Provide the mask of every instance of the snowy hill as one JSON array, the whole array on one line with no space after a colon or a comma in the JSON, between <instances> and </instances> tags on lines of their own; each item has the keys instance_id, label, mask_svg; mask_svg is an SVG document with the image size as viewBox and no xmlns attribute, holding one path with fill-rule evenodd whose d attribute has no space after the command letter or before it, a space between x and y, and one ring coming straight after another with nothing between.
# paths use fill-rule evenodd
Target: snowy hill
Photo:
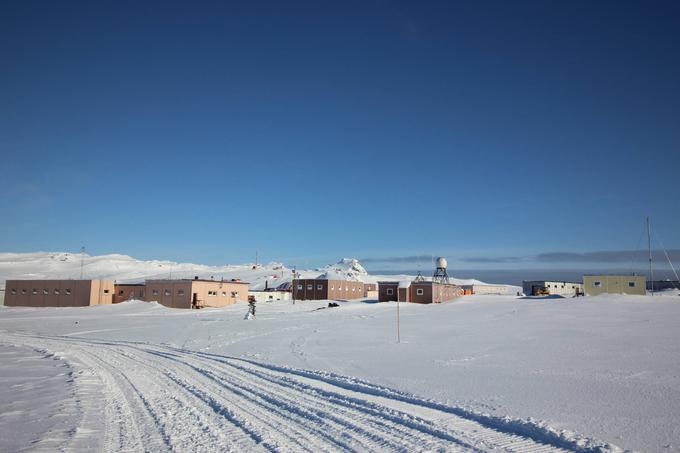
<instances>
[{"instance_id":1,"label":"snowy hill","mask_svg":"<svg viewBox=\"0 0 680 453\"><path fill-rule=\"evenodd\" d=\"M113 254L94 256L65 252L35 252L33 253L0 253L0 286L4 286L4 282L9 279L76 279L81 277L81 264L83 278L98 278L114 280L121 282L140 282L146 279L191 278L198 276L202 278L229 279L238 278L251 284L250 289L258 290L275 287L292 281L294 270L278 262L272 262L265 264L229 264L218 266L158 260L139 260L127 255ZM296 270L302 278L344 279L369 283L374 283L380 280L412 280L414 275L370 275L357 259L344 258L336 263L319 268L307 270ZM477 280L452 278L452 282L458 284L482 283ZM511 292L516 287L508 287Z\"/></svg>"}]
</instances>

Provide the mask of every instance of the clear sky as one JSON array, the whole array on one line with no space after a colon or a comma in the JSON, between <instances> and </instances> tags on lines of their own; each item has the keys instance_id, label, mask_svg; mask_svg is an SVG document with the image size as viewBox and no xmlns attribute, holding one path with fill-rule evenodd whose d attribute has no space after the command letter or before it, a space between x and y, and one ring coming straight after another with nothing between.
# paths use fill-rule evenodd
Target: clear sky
<instances>
[{"instance_id":1,"label":"clear sky","mask_svg":"<svg viewBox=\"0 0 680 453\"><path fill-rule=\"evenodd\" d=\"M258 2L8 1L0 4L0 219L0 251L76 251L84 244L92 254L122 253L145 259L168 259L216 264L252 261L257 249L262 260L277 260L300 266L326 264L346 255L364 259L378 269L400 264L411 269L417 255L445 255L458 267L557 266L563 261L540 258L555 252L578 253L587 262L590 251L624 251L646 246L641 236L647 214L667 248L680 249L680 2L533 1L407 2L377 1Z\"/></svg>"}]
</instances>

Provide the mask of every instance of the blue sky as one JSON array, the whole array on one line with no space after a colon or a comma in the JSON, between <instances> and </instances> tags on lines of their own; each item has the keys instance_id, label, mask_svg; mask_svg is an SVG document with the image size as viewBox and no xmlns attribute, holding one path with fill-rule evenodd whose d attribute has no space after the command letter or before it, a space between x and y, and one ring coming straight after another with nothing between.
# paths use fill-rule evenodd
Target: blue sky
<instances>
[{"instance_id":1,"label":"blue sky","mask_svg":"<svg viewBox=\"0 0 680 453\"><path fill-rule=\"evenodd\" d=\"M372 265L414 267L400 257L443 254L459 267L554 267L560 264L535 258L545 253L631 250L641 246L639 238L647 214L667 248L680 249L680 31L678 2L241 2L4 2L0 7L0 152L2 156L0 251L77 250L84 244L92 254L123 253L145 259L168 259L216 264L252 261L257 249L262 259L314 267L346 256L392 259Z\"/></svg>"}]
</instances>

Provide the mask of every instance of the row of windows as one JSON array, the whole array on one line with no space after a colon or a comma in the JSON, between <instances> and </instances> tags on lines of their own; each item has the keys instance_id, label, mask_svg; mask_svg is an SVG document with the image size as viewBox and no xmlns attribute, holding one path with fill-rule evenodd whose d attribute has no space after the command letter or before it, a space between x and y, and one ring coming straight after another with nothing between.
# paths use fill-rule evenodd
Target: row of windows
<instances>
[{"instance_id":1,"label":"row of windows","mask_svg":"<svg viewBox=\"0 0 680 453\"><path fill-rule=\"evenodd\" d=\"M361 290L353 286L350 290L350 287L346 286L344 291L355 291L355 290L359 291ZM308 291L312 291L314 289L314 285L313 284L309 284L308 283L307 288ZM325 287L321 284L317 284L317 290L322 291ZM304 286L302 284L298 284L297 286L297 290L303 290ZM335 290L335 286L331 286L329 290ZM342 286L338 286L338 290L343 290Z\"/></svg>"},{"instance_id":2,"label":"row of windows","mask_svg":"<svg viewBox=\"0 0 680 453\"><path fill-rule=\"evenodd\" d=\"M602 282L600 281L594 281L593 284L594 287L600 287L602 286ZM636 282L634 281L629 281L628 284L629 287L632 288L636 287Z\"/></svg>"},{"instance_id":3,"label":"row of windows","mask_svg":"<svg viewBox=\"0 0 680 453\"><path fill-rule=\"evenodd\" d=\"M416 290L416 294L419 295L424 295L424 289L421 288L417 288ZM393 295L394 293L394 292L393 288L387 288L386 290L386 294L389 295Z\"/></svg>"},{"instance_id":4,"label":"row of windows","mask_svg":"<svg viewBox=\"0 0 680 453\"><path fill-rule=\"evenodd\" d=\"M52 291L54 295L60 295L61 293L60 288L56 288ZM42 290L42 295L49 295L50 291L47 287ZM32 288L32 295L36 295L40 293L40 289ZM64 291L64 295L71 295L71 289L67 287ZM16 288L12 288L10 291L12 295L16 295L18 293ZM21 294L23 295L27 294L28 290L26 289L21 289ZM108 294L110 290L105 289L103 294Z\"/></svg>"},{"instance_id":5,"label":"row of windows","mask_svg":"<svg viewBox=\"0 0 680 453\"><path fill-rule=\"evenodd\" d=\"M560 286L556 284L555 284L551 287L557 288ZM572 289L576 289L576 286L574 285L571 286ZM549 288L552 286L549 284L545 287ZM565 288L565 285L563 284L562 283L561 288Z\"/></svg>"},{"instance_id":6,"label":"row of windows","mask_svg":"<svg viewBox=\"0 0 680 453\"><path fill-rule=\"evenodd\" d=\"M208 292L208 296L217 296L219 292L210 290ZM177 295L182 297L185 293L186 292L182 289L178 289L180 290L177 290ZM172 294L171 290L167 289L164 290L164 295L167 296L171 296ZM154 296L158 296L159 294L159 290L155 289L152 290L152 295ZM232 297L234 297L238 296L238 291L232 291L231 293ZM222 296L226 297L227 296L227 292L226 291L222 291Z\"/></svg>"}]
</instances>

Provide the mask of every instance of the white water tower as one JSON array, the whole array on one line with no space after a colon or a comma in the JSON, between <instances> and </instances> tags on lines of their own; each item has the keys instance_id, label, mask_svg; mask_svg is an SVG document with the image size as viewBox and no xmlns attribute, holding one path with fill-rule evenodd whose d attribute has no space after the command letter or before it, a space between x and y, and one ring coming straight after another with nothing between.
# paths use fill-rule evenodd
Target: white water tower
<instances>
[{"instance_id":1,"label":"white water tower","mask_svg":"<svg viewBox=\"0 0 680 453\"><path fill-rule=\"evenodd\" d=\"M433 276L433 282L445 284L449 284L449 279L446 268L448 264L446 258L442 257L438 257L436 260L436 268L435 272Z\"/></svg>"}]
</instances>

